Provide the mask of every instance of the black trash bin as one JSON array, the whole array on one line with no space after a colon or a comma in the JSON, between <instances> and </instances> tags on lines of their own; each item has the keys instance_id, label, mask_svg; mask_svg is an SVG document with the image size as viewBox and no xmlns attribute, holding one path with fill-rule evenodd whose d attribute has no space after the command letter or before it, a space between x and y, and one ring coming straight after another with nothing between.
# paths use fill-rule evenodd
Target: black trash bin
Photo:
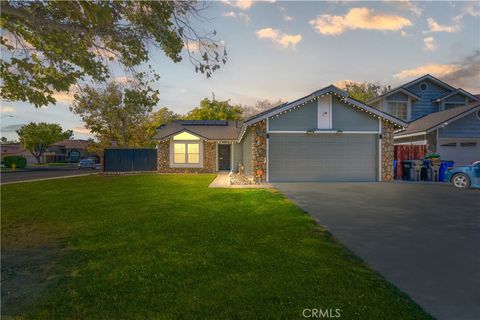
<instances>
[{"instance_id":1,"label":"black trash bin","mask_svg":"<svg viewBox=\"0 0 480 320\"><path fill-rule=\"evenodd\" d=\"M408 181L413 181L415 173L413 167L413 162L410 160L403 160L402 162L403 170L403 174L402 179Z\"/></svg>"}]
</instances>

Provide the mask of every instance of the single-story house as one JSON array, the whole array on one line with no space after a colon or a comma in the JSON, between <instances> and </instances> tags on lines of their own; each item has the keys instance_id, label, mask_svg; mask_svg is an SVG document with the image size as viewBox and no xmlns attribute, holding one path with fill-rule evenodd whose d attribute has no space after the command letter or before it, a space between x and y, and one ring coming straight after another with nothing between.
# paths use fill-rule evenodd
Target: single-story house
<instances>
[{"instance_id":1,"label":"single-story house","mask_svg":"<svg viewBox=\"0 0 480 320\"><path fill-rule=\"evenodd\" d=\"M27 164L33 164L37 163L37 161L35 157L19 143L12 143L10 144L2 144L1 147L1 157L2 159L7 156L22 156L26 158L27 162Z\"/></svg>"},{"instance_id":2,"label":"single-story house","mask_svg":"<svg viewBox=\"0 0 480 320\"><path fill-rule=\"evenodd\" d=\"M77 162L82 159L90 157L96 157L96 155L91 153L87 151L87 147L89 143L88 140L76 139L67 139L51 144L44 154L45 158L45 162Z\"/></svg>"},{"instance_id":3,"label":"single-story house","mask_svg":"<svg viewBox=\"0 0 480 320\"><path fill-rule=\"evenodd\" d=\"M428 152L432 152L440 154L442 159L454 161L456 165L464 165L476 160L480 160L480 102L476 101L465 106L453 108L443 111L428 114L410 123L406 129L395 134L395 144L418 145L426 145Z\"/></svg>"},{"instance_id":4,"label":"single-story house","mask_svg":"<svg viewBox=\"0 0 480 320\"><path fill-rule=\"evenodd\" d=\"M331 85L292 102L283 104L253 116L240 123L235 121L176 121L160 127L155 137L157 141L157 171L161 173L181 173L185 172L212 173L218 171L239 171L258 180L273 182L318 181L390 181L393 177L393 159L394 131L403 129L407 123L389 114L349 97L345 91Z\"/></svg>"}]
</instances>

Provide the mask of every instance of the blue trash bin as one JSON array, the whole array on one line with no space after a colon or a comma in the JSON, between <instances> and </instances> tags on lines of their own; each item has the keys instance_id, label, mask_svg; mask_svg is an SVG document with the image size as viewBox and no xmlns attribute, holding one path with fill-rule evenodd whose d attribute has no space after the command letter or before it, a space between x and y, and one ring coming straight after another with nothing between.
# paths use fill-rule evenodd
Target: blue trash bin
<instances>
[{"instance_id":1,"label":"blue trash bin","mask_svg":"<svg viewBox=\"0 0 480 320\"><path fill-rule=\"evenodd\" d=\"M396 160L393 161L394 178L395 179L397 179L397 169L398 161Z\"/></svg>"},{"instance_id":2,"label":"blue trash bin","mask_svg":"<svg viewBox=\"0 0 480 320\"><path fill-rule=\"evenodd\" d=\"M445 174L448 169L449 168L454 167L454 161L442 161L439 171L439 181L445 181Z\"/></svg>"}]
</instances>

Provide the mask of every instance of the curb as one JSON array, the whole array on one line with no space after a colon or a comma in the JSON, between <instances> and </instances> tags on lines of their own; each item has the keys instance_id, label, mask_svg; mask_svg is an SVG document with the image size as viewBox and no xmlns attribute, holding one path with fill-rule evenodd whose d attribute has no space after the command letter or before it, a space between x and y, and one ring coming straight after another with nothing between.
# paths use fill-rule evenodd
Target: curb
<instances>
[{"instance_id":1,"label":"curb","mask_svg":"<svg viewBox=\"0 0 480 320\"><path fill-rule=\"evenodd\" d=\"M72 175L55 177L43 178L35 179L18 181L14 181L10 182L0 183L1 186L6 185L13 184L30 182L41 181L52 180L69 178L86 176L93 175L98 175L98 173L88 173L84 174Z\"/></svg>"}]
</instances>

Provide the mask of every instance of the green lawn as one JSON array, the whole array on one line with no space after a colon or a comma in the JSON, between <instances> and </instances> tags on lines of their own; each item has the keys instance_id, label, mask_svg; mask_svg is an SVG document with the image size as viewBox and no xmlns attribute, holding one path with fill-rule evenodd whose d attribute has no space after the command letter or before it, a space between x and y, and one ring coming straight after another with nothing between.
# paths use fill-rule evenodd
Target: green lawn
<instances>
[{"instance_id":1,"label":"green lawn","mask_svg":"<svg viewBox=\"0 0 480 320\"><path fill-rule=\"evenodd\" d=\"M301 319L304 308L341 309L341 319L431 319L414 302L367 267L322 229L307 215L278 192L261 189L207 189L214 175L140 175L136 176L92 176L7 185L2 187L2 299L2 314L23 313L27 318L82 319L280 319ZM20 291L16 300L3 294L9 286Z\"/></svg>"}]
</instances>

